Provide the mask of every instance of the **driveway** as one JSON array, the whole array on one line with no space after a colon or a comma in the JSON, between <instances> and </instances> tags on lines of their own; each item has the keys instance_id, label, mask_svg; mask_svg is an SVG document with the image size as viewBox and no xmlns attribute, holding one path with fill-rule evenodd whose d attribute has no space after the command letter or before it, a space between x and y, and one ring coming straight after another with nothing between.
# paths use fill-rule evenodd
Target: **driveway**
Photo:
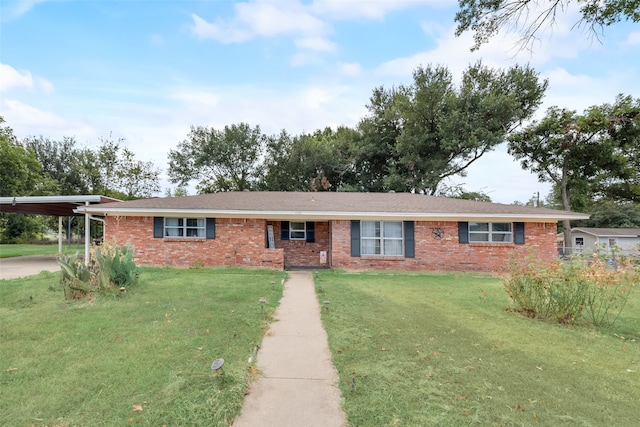
<instances>
[{"instance_id":1,"label":"driveway","mask_svg":"<svg viewBox=\"0 0 640 427\"><path fill-rule=\"evenodd\" d=\"M36 274L44 270L53 272L60 271L60 266L57 264L55 255L35 255L31 256L26 256L6 258L0 259L0 279L10 279L28 276Z\"/></svg>"}]
</instances>

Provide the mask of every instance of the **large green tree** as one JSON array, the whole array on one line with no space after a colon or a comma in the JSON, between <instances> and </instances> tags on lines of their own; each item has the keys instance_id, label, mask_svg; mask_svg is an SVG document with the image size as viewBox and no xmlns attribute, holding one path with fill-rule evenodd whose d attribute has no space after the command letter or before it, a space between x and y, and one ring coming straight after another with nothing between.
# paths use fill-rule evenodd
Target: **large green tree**
<instances>
[{"instance_id":1,"label":"large green tree","mask_svg":"<svg viewBox=\"0 0 640 427\"><path fill-rule=\"evenodd\" d=\"M65 137L60 141L54 140L41 136L39 137L28 137L23 140L22 144L33 152L37 160L41 163L40 178L46 187L43 191L43 195L72 195L85 194L89 193L87 184L83 179L83 175L79 159L80 150L77 146L75 139L70 137Z\"/></svg>"},{"instance_id":2,"label":"large green tree","mask_svg":"<svg viewBox=\"0 0 640 427\"><path fill-rule=\"evenodd\" d=\"M37 194L43 188L39 178L42 167L32 150L22 145L15 136L11 127L7 126L0 126L0 196L7 197L17 197ZM0 212L0 243L16 243L35 236L42 228L42 221L32 215L16 214ZM0 125L4 124L4 120L0 115Z\"/></svg>"},{"instance_id":3,"label":"large green tree","mask_svg":"<svg viewBox=\"0 0 640 427\"><path fill-rule=\"evenodd\" d=\"M135 158L135 154L125 145L125 139L114 140L107 138L101 138L99 146L93 149L85 147L76 152L79 160L79 170L90 193L104 195L121 199L132 199L149 197L160 191L159 178L160 170L150 161L145 162Z\"/></svg>"},{"instance_id":4,"label":"large green tree","mask_svg":"<svg viewBox=\"0 0 640 427\"><path fill-rule=\"evenodd\" d=\"M16 196L33 195L34 190L39 186L39 173L42 167L31 150L19 143L11 128L6 125L0 128L0 196ZM0 125L6 121L0 116Z\"/></svg>"},{"instance_id":5,"label":"large green tree","mask_svg":"<svg viewBox=\"0 0 640 427\"><path fill-rule=\"evenodd\" d=\"M440 66L419 67L413 74L413 84L389 88L376 88L368 106L369 114L359 125L361 135L360 146L357 150L356 168L363 191L397 191L436 194L440 184L445 178L464 175L471 164L503 142L505 138L534 113L539 105L547 85L532 68L516 66L505 70L490 68L477 62L466 70L459 85L454 84L452 75L446 67Z\"/></svg>"},{"instance_id":6,"label":"large green tree","mask_svg":"<svg viewBox=\"0 0 640 427\"><path fill-rule=\"evenodd\" d=\"M277 137L271 137L267 145L266 156L264 167L264 177L260 184L260 189L275 191L337 191L344 190L353 172L353 162L349 155L349 145L358 135L355 130L345 127L340 127L335 131L330 128L319 130L311 134L304 134L297 136L292 136L283 131Z\"/></svg>"},{"instance_id":7,"label":"large green tree","mask_svg":"<svg viewBox=\"0 0 640 427\"><path fill-rule=\"evenodd\" d=\"M541 182L552 182L559 193L562 209L569 210L586 211L592 202L596 189L602 190L602 184L610 180L619 183L634 178L634 168L629 166L637 160L629 158L629 147L637 145L637 139L627 137L634 133L630 130L637 126L637 119L629 120L628 114L636 115L625 107L631 105L628 97L619 96L614 104L607 104L591 107L582 114L556 107L549 108L544 118L531 124L521 131L509 136L509 153L521 162L522 167L536 174ZM570 247L570 223L566 220L563 224L565 243L565 247Z\"/></svg>"},{"instance_id":8,"label":"large green tree","mask_svg":"<svg viewBox=\"0 0 640 427\"><path fill-rule=\"evenodd\" d=\"M198 181L196 188L201 193L250 190L256 188L261 178L262 161L268 137L261 132L259 126L252 128L246 122L227 126L222 130L206 127L192 127L187 139L179 144L176 150L169 150L169 175L172 182L181 186L187 186L193 179Z\"/></svg>"},{"instance_id":9,"label":"large green tree","mask_svg":"<svg viewBox=\"0 0 640 427\"><path fill-rule=\"evenodd\" d=\"M635 22L640 22L640 0L544 0L540 1L524 0L459 0L459 9L454 20L457 22L456 35L460 35L467 30L473 31L474 43L472 50L477 49L503 29L515 29L520 35L519 45L523 47L528 46L535 40L538 33L552 27L558 14L566 12L571 4L579 5L581 18L576 24L590 29L592 35L596 36L598 31L617 22L628 20Z\"/></svg>"}]
</instances>

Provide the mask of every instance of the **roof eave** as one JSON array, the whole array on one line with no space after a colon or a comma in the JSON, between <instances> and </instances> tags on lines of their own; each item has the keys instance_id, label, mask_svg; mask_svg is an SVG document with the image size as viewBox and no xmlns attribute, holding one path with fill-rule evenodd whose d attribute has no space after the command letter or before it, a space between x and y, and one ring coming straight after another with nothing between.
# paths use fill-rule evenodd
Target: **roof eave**
<instances>
[{"instance_id":1,"label":"roof eave","mask_svg":"<svg viewBox=\"0 0 640 427\"><path fill-rule=\"evenodd\" d=\"M195 209L183 209L149 208L145 209L133 208L109 208L105 206L85 206L76 208L75 212L107 216L154 216L171 217L187 215L193 217L239 218L277 220L294 220L299 219L323 221L356 219L403 220L454 221L463 220L486 221L494 221L498 220L509 221L538 222L555 222L563 220L573 220L588 219L590 215L560 211L556 215L544 214L484 213L408 213L386 212L361 212L353 211L349 212L335 211L271 211L265 210L257 211L235 210Z\"/></svg>"}]
</instances>

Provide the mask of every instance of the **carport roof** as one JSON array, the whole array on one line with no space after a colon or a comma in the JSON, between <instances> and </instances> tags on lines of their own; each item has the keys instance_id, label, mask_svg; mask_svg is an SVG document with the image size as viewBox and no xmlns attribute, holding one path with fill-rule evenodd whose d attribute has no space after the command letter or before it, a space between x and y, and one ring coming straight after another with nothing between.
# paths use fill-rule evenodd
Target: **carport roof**
<instances>
[{"instance_id":1,"label":"carport roof","mask_svg":"<svg viewBox=\"0 0 640 427\"><path fill-rule=\"evenodd\" d=\"M120 200L104 196L96 195L74 195L70 196L35 196L13 197L0 197L0 212L4 212L62 216L77 216L82 214L74 212L74 209L87 204L98 204L114 202L119 202Z\"/></svg>"}]
</instances>

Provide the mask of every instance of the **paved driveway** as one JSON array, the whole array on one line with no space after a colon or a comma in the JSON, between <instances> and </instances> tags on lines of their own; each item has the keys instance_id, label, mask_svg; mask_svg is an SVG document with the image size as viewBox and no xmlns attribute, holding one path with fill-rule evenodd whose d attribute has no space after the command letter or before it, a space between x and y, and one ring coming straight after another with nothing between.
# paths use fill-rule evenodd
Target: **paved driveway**
<instances>
[{"instance_id":1,"label":"paved driveway","mask_svg":"<svg viewBox=\"0 0 640 427\"><path fill-rule=\"evenodd\" d=\"M55 255L34 255L32 256L26 256L6 258L0 259L0 279L10 279L37 274L43 270L50 271L59 271L61 267L57 264Z\"/></svg>"}]
</instances>

